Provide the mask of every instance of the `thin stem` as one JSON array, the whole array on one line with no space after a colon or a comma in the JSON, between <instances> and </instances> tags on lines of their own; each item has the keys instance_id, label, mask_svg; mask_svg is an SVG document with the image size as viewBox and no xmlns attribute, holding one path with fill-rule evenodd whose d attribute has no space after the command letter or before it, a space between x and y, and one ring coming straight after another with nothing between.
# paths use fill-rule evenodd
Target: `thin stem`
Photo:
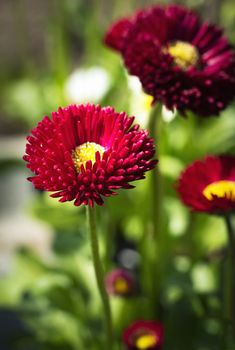
<instances>
[{"instance_id":1,"label":"thin stem","mask_svg":"<svg viewBox=\"0 0 235 350\"><path fill-rule=\"evenodd\" d=\"M226 215L225 218L225 222L227 230L228 242L229 245L228 249L227 270L228 268L227 275L227 281L226 285L228 289L225 295L227 299L226 306L226 314L229 318L232 323L232 327L234 335L235 335L235 285L235 275L234 271L235 265L235 241L233 229L230 215Z\"/></svg>"},{"instance_id":2,"label":"thin stem","mask_svg":"<svg viewBox=\"0 0 235 350\"><path fill-rule=\"evenodd\" d=\"M234 268L235 266L235 241L233 229L231 220L231 216L229 215L227 215L226 217L225 215L225 219L227 231L229 245L230 249L230 253L232 257Z\"/></svg>"},{"instance_id":3,"label":"thin stem","mask_svg":"<svg viewBox=\"0 0 235 350\"><path fill-rule=\"evenodd\" d=\"M161 199L162 195L162 181L159 169L159 167L155 167L151 173L151 191L150 191L152 206L152 225L153 233L155 240L161 230L161 211L162 203ZM161 118L161 113L162 107L159 103L152 111L150 115L149 128L150 134L154 141L155 145L157 145L156 150L156 158L159 158L159 144L160 132L161 124L160 126Z\"/></svg>"},{"instance_id":4,"label":"thin stem","mask_svg":"<svg viewBox=\"0 0 235 350\"><path fill-rule=\"evenodd\" d=\"M96 279L103 305L106 325L106 345L105 350L112 350L113 339L112 324L111 310L108 295L105 288L104 279L104 273L103 268L100 257L99 251L99 247L97 234L96 223L95 209L87 205L87 213L88 229L90 234L91 246L93 260Z\"/></svg>"},{"instance_id":5,"label":"thin stem","mask_svg":"<svg viewBox=\"0 0 235 350\"><path fill-rule=\"evenodd\" d=\"M151 207L151 231L152 235L148 236L147 244L149 255L148 259L150 264L151 277L150 286L150 306L154 317L159 311L159 299L160 271L160 256L159 258L160 250L159 244L160 246L162 227L162 198L163 190L161 174L158 166L151 171L150 186L149 191ZM154 140L156 146L156 158L160 159L159 158L159 143L161 123L161 113L162 107L159 103L152 111L150 115L149 126L150 135ZM154 239L155 244L151 241Z\"/></svg>"}]
</instances>

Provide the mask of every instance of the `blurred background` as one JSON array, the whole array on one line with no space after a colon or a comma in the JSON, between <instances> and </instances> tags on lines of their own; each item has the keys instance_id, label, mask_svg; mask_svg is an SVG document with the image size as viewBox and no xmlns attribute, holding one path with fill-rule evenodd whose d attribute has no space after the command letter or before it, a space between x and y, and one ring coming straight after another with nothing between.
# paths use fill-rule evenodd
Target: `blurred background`
<instances>
[{"instance_id":1,"label":"blurred background","mask_svg":"<svg viewBox=\"0 0 235 350\"><path fill-rule=\"evenodd\" d=\"M133 10L159 2L147 0L49 0L0 0L0 191L1 195L0 210L0 350L59 349L100 349L102 336L99 315L100 305L91 263L84 208L76 208L70 203L59 204L46 193L35 191L26 179L29 174L22 159L26 142L25 137L42 117L62 106L72 103L91 102L114 106L117 111L123 110L136 116L139 124L146 128L150 106L149 99L142 91L138 80L127 75L119 56L103 45L103 37L110 24L117 18L131 14ZM180 203L173 189L173 185L184 166L196 158L202 157L206 154L235 153L235 107L233 104L218 118L200 120L193 115L185 119L163 110L162 140L159 148L166 195L164 202L164 234L162 245L165 257L162 268L166 273L162 285L165 292L161 294L162 318L167 328L165 349L181 350L186 349L197 350L222 349L224 324L219 319L221 309L219 284L223 275L221 269L226 241L224 223L218 218L192 214ZM140 286L140 294L131 300L112 299L117 337L120 338L121 331L134 319L148 316L146 293L148 286L148 275L143 266L143 257L138 252L147 225L148 211L147 180L138 183L136 190L120 192L119 196L109 199L102 211L98 210L100 222L100 241L106 272L117 266L132 270L138 278ZM205 20L219 23L224 29L231 42L235 44L235 0L187 0L176 1L197 10ZM91 342L94 337L96 345Z\"/></svg>"}]
</instances>

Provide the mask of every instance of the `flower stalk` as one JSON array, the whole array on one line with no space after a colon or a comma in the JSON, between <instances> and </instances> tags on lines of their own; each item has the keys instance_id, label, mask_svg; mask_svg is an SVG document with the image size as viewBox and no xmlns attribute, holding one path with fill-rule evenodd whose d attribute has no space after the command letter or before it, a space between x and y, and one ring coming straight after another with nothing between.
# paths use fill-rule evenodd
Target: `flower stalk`
<instances>
[{"instance_id":1,"label":"flower stalk","mask_svg":"<svg viewBox=\"0 0 235 350\"><path fill-rule=\"evenodd\" d=\"M152 225L153 235L156 240L161 231L161 223L162 219L161 215L162 201L162 182L161 175L159 169L154 168L151 173L151 188L150 192L152 205ZM162 108L161 104L157 104L157 105L152 111L150 115L149 126L150 136L153 138L155 146L157 142L157 148L155 156L159 160L159 143L161 123L161 114Z\"/></svg>"},{"instance_id":2,"label":"flower stalk","mask_svg":"<svg viewBox=\"0 0 235 350\"><path fill-rule=\"evenodd\" d=\"M103 305L105 319L106 333L106 345L105 350L112 350L113 346L113 337L112 322L111 309L108 295L105 288L104 279L104 273L103 268L100 257L98 240L97 233L96 221L95 208L91 208L90 206L87 206L87 216L88 228L90 236L92 255L97 284Z\"/></svg>"},{"instance_id":3,"label":"flower stalk","mask_svg":"<svg viewBox=\"0 0 235 350\"><path fill-rule=\"evenodd\" d=\"M228 289L225 295L225 298L227 298L225 306L226 310L225 311L226 315L232 323L232 329L235 336L235 270L234 272L235 264L235 241L233 229L232 224L231 215L229 214L224 216L225 218L225 222L227 231L228 241L228 251L227 268L227 272L226 276L227 276L226 286Z\"/></svg>"},{"instance_id":4,"label":"flower stalk","mask_svg":"<svg viewBox=\"0 0 235 350\"><path fill-rule=\"evenodd\" d=\"M159 312L159 296L160 274L160 265L159 263L160 259L159 255L161 251L159 245L160 245L162 228L162 201L163 193L162 180L161 175L159 169L154 168L150 175L150 182L149 191L151 207L151 217L150 222L151 226L151 234L148 238L148 242L149 260L151 274L149 275L150 279L149 283L150 291L150 301L151 309L154 314ZM162 106L159 102L152 110L150 114L148 129L152 138L153 138L155 146L157 143L157 148L155 156L159 160L159 143L161 123L161 118ZM155 244L152 244L152 239L154 239Z\"/></svg>"}]
</instances>

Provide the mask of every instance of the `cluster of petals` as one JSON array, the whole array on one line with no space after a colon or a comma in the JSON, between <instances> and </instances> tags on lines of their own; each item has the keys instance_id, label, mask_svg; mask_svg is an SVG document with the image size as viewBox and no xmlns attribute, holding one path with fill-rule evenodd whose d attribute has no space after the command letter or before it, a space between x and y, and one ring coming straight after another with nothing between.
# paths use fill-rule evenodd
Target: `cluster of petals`
<instances>
[{"instance_id":1,"label":"cluster of petals","mask_svg":"<svg viewBox=\"0 0 235 350\"><path fill-rule=\"evenodd\" d=\"M158 350L162 348L164 332L162 324L158 322L150 320L137 320L126 328L123 333L123 342L128 350Z\"/></svg>"},{"instance_id":2,"label":"cluster of petals","mask_svg":"<svg viewBox=\"0 0 235 350\"><path fill-rule=\"evenodd\" d=\"M111 295L114 295L122 297L132 296L136 291L136 280L133 274L127 270L123 269L114 269L106 275L105 283L107 292Z\"/></svg>"},{"instance_id":3,"label":"cluster of petals","mask_svg":"<svg viewBox=\"0 0 235 350\"><path fill-rule=\"evenodd\" d=\"M27 137L26 154L23 159L28 163L27 167L36 175L29 179L37 189L53 192L51 197L60 197L60 202L73 201L76 206L83 204L92 206L96 203L102 206L104 197L116 194L116 190L123 188L127 189L135 187L130 182L144 178L144 173L155 166L157 160L152 160L154 153L153 141L145 130L140 130L138 125L132 125L135 117L128 117L124 112L118 113L111 107L102 108L98 105L86 104L88 105L72 105L52 113L51 120L47 115ZM80 170L77 170L72 156L77 147L88 143L94 143L105 149L102 155L98 150L95 154L95 162L89 159L81 165Z\"/></svg>"},{"instance_id":4,"label":"cluster of petals","mask_svg":"<svg viewBox=\"0 0 235 350\"><path fill-rule=\"evenodd\" d=\"M224 155L220 156L208 156L202 160L196 160L183 171L178 181L177 190L183 203L189 207L194 211L204 212L212 214L224 215L235 210L235 157L231 156Z\"/></svg>"},{"instance_id":5,"label":"cluster of petals","mask_svg":"<svg viewBox=\"0 0 235 350\"><path fill-rule=\"evenodd\" d=\"M131 74L138 76L146 93L153 96L154 102L160 101L170 110L176 109L185 115L189 110L201 116L208 116L217 115L235 98L235 58L234 51L220 28L214 25L201 21L197 14L190 10L178 5L161 6L157 5L139 11L130 17L124 18L113 24L106 34L105 41L107 45L121 53L127 68ZM194 49L198 56L197 63L190 66L185 69L176 64L168 48L176 43L184 43Z\"/></svg>"}]
</instances>

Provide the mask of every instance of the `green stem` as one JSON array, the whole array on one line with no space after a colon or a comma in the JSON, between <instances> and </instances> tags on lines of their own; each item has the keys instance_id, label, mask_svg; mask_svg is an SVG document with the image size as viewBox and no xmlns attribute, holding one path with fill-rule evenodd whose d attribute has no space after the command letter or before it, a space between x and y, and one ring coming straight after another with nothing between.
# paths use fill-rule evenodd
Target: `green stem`
<instances>
[{"instance_id":1,"label":"green stem","mask_svg":"<svg viewBox=\"0 0 235 350\"><path fill-rule=\"evenodd\" d=\"M152 170L151 175L151 188L150 193L152 205L152 227L154 238L157 239L161 230L162 216L161 218L162 198L162 181L159 169L159 165ZM159 145L161 122L161 113L162 107L159 103L152 111L150 115L149 127L150 135L154 140L156 147L156 153L155 157L159 159Z\"/></svg>"},{"instance_id":2,"label":"green stem","mask_svg":"<svg viewBox=\"0 0 235 350\"><path fill-rule=\"evenodd\" d=\"M230 347L231 343L234 341L235 337L235 275L234 271L235 265L235 239L232 224L231 215L227 215L223 218L225 218L225 222L227 230L228 242L228 251L227 258L225 262L225 268L226 268L225 272L224 295L224 316L228 323L225 334L226 335L225 340L228 347Z\"/></svg>"},{"instance_id":3,"label":"green stem","mask_svg":"<svg viewBox=\"0 0 235 350\"><path fill-rule=\"evenodd\" d=\"M226 285L228 289L225 295L226 301L226 311L225 309L226 315L232 323L232 329L235 337L235 282L235 276L234 272L235 264L235 241L233 229L230 215L226 215L225 218L225 222L227 230L228 241L228 245L227 274L227 281Z\"/></svg>"},{"instance_id":4,"label":"green stem","mask_svg":"<svg viewBox=\"0 0 235 350\"><path fill-rule=\"evenodd\" d=\"M162 228L162 205L163 207L162 199L163 195L162 180L161 175L159 169L159 165L151 171L149 195L150 195L151 211L151 234L148 238L147 244L149 253L149 261L151 269L150 303L150 305L154 317L159 311L159 303L160 269L160 249L159 245L162 238L161 236ZM156 147L156 158L159 159L159 143L161 123L161 113L162 107L159 103L152 111L150 115L149 126L150 135L154 140ZM155 243L153 245L153 238Z\"/></svg>"},{"instance_id":5,"label":"green stem","mask_svg":"<svg viewBox=\"0 0 235 350\"><path fill-rule=\"evenodd\" d=\"M233 229L231 220L231 216L229 215L227 215L226 217L225 215L225 219L227 231L229 245L230 249L230 253L232 258L233 265L235 266L235 241Z\"/></svg>"},{"instance_id":6,"label":"green stem","mask_svg":"<svg viewBox=\"0 0 235 350\"><path fill-rule=\"evenodd\" d=\"M99 247L97 234L96 223L95 209L87 205L87 213L88 229L90 234L91 246L93 260L96 279L103 305L106 325L106 350L112 350L113 338L112 323L111 310L108 295L105 288L104 279L104 273L103 268L100 257L99 251Z\"/></svg>"}]
</instances>

